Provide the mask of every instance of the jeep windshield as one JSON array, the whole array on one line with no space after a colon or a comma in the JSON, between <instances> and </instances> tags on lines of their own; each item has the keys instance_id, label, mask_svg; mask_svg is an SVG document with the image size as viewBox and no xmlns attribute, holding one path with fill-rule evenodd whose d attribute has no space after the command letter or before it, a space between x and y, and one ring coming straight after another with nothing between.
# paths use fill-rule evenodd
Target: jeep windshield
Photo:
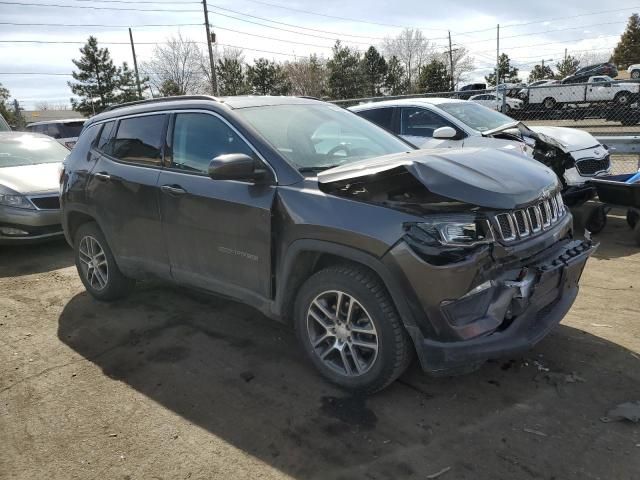
<instances>
[{"instance_id":1,"label":"jeep windshield","mask_svg":"<svg viewBox=\"0 0 640 480\"><path fill-rule=\"evenodd\" d=\"M472 102L439 103L438 107L458 120L476 131L483 132L497 129L505 125L514 123L513 119L501 113Z\"/></svg>"},{"instance_id":2,"label":"jeep windshield","mask_svg":"<svg viewBox=\"0 0 640 480\"><path fill-rule=\"evenodd\" d=\"M352 162L369 158L408 151L414 148L376 125L340 107L322 104L312 105L308 104L282 105L240 108L236 112L255 128L264 138L301 172L315 172Z\"/></svg>"}]
</instances>

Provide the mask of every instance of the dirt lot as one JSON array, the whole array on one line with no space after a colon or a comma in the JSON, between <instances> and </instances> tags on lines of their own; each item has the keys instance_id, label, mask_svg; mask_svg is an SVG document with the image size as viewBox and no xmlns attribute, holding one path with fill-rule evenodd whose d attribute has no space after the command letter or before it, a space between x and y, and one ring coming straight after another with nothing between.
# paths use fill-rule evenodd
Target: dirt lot
<instances>
[{"instance_id":1,"label":"dirt lot","mask_svg":"<svg viewBox=\"0 0 640 480\"><path fill-rule=\"evenodd\" d=\"M325 383L301 356L290 331L242 305L157 284L142 284L131 298L113 305L96 302L85 293L73 267L71 250L62 242L34 247L4 248L0 251L0 471L1 479L96 479L317 478L422 479L450 467L440 479L577 479L630 480L640 478L640 424L600 421L609 409L622 402L640 399L640 252L622 218L613 218L600 238L602 246L586 268L578 301L560 327L523 358L491 362L473 375L435 380L422 374L416 365L389 389L369 399L352 398Z\"/></svg>"}]
</instances>

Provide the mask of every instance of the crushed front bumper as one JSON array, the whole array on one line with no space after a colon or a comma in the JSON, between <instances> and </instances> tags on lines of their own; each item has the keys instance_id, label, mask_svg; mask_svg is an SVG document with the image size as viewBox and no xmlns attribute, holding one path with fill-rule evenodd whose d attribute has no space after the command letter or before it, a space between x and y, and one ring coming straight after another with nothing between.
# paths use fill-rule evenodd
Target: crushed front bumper
<instances>
[{"instance_id":1,"label":"crushed front bumper","mask_svg":"<svg viewBox=\"0 0 640 480\"><path fill-rule=\"evenodd\" d=\"M578 283L586 261L598 246L588 241L565 239L523 262L504 266L496 265L483 277L476 274L483 267L475 264L476 272L471 274L471 265L449 266L443 269L460 269L452 276L442 276L445 282L449 281L465 283L465 274L472 275L472 288L462 295L451 296L423 309L427 315L428 329L424 325L406 326L414 342L423 369L431 374L442 375L459 373L471 370L489 359L519 354L531 348L549 333L551 329L559 323L571 307L578 293ZM440 289L443 285L433 278L432 289Z\"/></svg>"}]
</instances>

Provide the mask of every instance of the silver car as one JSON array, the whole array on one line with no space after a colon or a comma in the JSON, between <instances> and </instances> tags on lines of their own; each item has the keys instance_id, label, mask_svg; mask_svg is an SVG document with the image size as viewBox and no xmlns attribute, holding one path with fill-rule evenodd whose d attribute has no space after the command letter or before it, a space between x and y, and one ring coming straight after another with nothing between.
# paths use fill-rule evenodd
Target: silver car
<instances>
[{"instance_id":1,"label":"silver car","mask_svg":"<svg viewBox=\"0 0 640 480\"><path fill-rule=\"evenodd\" d=\"M0 244L33 242L57 237L62 235L59 195L59 179L62 163L69 151L53 139L44 135L20 132L0 132Z\"/></svg>"}]
</instances>

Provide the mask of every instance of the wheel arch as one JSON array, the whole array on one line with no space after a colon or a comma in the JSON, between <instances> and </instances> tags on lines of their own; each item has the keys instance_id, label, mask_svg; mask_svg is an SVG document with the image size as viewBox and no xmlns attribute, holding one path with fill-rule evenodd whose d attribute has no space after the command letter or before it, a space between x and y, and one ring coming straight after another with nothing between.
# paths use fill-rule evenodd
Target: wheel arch
<instances>
[{"instance_id":1,"label":"wheel arch","mask_svg":"<svg viewBox=\"0 0 640 480\"><path fill-rule=\"evenodd\" d=\"M274 315L281 319L286 323L290 323L292 319L292 311L296 296L303 283L312 275L323 268L337 264L354 264L367 269L380 279L387 289L405 327L411 332L411 327L415 327L416 322L400 283L380 259L370 254L352 247L325 241L308 239L301 239L293 242L285 251L285 255L279 265L276 278L284 279L276 284L276 294L273 305Z\"/></svg>"},{"instance_id":2,"label":"wheel arch","mask_svg":"<svg viewBox=\"0 0 640 480\"><path fill-rule=\"evenodd\" d=\"M73 247L76 232L81 225L90 222L97 222L95 217L86 212L78 210L72 210L72 211L65 213L65 219L63 227L67 242Z\"/></svg>"}]
</instances>

